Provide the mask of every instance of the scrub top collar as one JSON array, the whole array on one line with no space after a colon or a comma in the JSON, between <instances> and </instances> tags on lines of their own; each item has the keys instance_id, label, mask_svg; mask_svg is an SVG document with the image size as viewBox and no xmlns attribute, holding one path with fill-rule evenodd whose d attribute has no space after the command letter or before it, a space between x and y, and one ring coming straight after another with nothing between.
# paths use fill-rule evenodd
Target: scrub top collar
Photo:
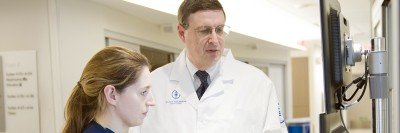
<instances>
[{"instance_id":1,"label":"scrub top collar","mask_svg":"<svg viewBox=\"0 0 400 133\"><path fill-rule=\"evenodd\" d=\"M83 132L84 133L114 133L111 129L107 128L105 128L99 124L94 120L90 122L88 126L87 126Z\"/></svg>"}]
</instances>

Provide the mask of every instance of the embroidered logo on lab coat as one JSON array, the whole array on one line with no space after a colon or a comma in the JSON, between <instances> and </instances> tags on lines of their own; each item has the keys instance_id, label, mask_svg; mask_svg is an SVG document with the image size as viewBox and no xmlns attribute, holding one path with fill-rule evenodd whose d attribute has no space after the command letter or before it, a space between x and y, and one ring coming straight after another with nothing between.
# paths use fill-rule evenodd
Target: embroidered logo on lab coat
<instances>
[{"instance_id":1,"label":"embroidered logo on lab coat","mask_svg":"<svg viewBox=\"0 0 400 133\"><path fill-rule=\"evenodd\" d=\"M177 99L180 97L180 94L175 90L171 92L173 93L171 94L172 96L172 98Z\"/></svg>"},{"instance_id":2,"label":"embroidered logo on lab coat","mask_svg":"<svg viewBox=\"0 0 400 133\"><path fill-rule=\"evenodd\" d=\"M177 90L173 90L171 93L171 99L166 101L167 104L181 104L186 102L186 100L182 99L180 94Z\"/></svg>"}]
</instances>

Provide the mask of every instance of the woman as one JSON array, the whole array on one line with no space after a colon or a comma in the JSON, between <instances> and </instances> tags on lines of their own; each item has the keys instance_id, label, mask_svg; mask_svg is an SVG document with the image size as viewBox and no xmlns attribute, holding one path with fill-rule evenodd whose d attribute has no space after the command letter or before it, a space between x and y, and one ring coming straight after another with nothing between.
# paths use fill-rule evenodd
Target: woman
<instances>
[{"instance_id":1,"label":"woman","mask_svg":"<svg viewBox=\"0 0 400 133\"><path fill-rule=\"evenodd\" d=\"M79 81L77 83L73 90L71 95L68 100L65 111L66 119L66 124L63 130L63 133L89 133L128 132L129 127L140 125L147 113L149 106L155 106L153 98L150 92L150 80L149 63L146 57L138 53L119 47L106 47L93 56L86 66Z\"/></svg>"}]
</instances>

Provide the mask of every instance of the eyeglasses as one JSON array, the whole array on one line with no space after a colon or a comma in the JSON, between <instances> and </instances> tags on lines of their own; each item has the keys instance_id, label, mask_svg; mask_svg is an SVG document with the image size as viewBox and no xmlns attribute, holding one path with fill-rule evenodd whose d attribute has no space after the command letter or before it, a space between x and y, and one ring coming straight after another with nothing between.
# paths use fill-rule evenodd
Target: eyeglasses
<instances>
[{"instance_id":1,"label":"eyeglasses","mask_svg":"<svg viewBox=\"0 0 400 133\"><path fill-rule=\"evenodd\" d=\"M215 27L206 26L202 26L195 29L196 33L201 37L205 37L212 34L212 33L215 28L215 32L218 37L224 37L228 35L230 31L230 27L225 25L222 25L218 26L214 28Z\"/></svg>"}]
</instances>

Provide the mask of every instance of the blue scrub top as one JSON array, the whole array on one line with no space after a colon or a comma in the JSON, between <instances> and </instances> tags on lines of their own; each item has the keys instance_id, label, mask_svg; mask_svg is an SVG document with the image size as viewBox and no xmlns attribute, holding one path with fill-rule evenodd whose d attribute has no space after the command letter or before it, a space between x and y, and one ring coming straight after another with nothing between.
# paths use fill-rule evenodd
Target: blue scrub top
<instances>
[{"instance_id":1,"label":"blue scrub top","mask_svg":"<svg viewBox=\"0 0 400 133\"><path fill-rule=\"evenodd\" d=\"M84 130L84 133L114 133L113 131L107 128L102 127L102 126L95 121L91 121Z\"/></svg>"}]
</instances>

